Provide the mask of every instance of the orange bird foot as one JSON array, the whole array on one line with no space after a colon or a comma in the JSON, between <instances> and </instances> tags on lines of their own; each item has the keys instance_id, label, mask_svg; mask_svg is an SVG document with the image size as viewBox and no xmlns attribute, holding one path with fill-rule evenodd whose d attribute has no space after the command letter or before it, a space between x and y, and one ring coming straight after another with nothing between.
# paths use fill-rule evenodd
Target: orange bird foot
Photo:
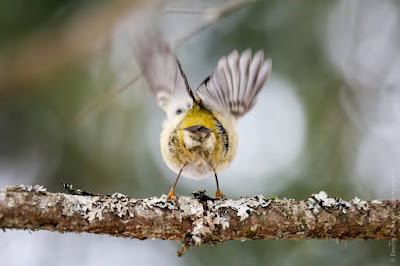
<instances>
[{"instance_id":1,"label":"orange bird foot","mask_svg":"<svg viewBox=\"0 0 400 266\"><path fill-rule=\"evenodd\" d=\"M218 198L222 199L226 199L226 196L218 189L216 192L215 197Z\"/></svg>"},{"instance_id":2,"label":"orange bird foot","mask_svg":"<svg viewBox=\"0 0 400 266\"><path fill-rule=\"evenodd\" d=\"M172 200L176 201L176 197L173 190L171 190L168 195L167 200Z\"/></svg>"}]
</instances>

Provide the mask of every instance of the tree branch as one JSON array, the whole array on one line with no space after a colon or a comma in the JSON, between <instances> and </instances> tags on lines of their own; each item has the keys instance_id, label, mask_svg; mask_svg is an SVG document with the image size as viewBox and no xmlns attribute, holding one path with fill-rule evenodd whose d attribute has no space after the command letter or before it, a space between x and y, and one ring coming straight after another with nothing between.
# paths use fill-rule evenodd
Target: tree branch
<instances>
[{"instance_id":1,"label":"tree branch","mask_svg":"<svg viewBox=\"0 0 400 266\"><path fill-rule=\"evenodd\" d=\"M313 195L308 200L298 201L287 199L265 198L261 196L236 200L221 200L208 197L204 192L193 193L196 197L178 196L177 201L166 200L166 195L144 199L134 199L118 193L111 195L96 195L79 192L86 195L72 195L60 193L49 193L41 186L20 186L6 187L0 191L0 229L11 229L47 230L62 232L83 232L141 239L153 238L178 241L183 247L177 252L180 257L188 248L212 244L213 245L231 240L282 239L301 239L299 238L344 240L351 239L364 239L387 240L400 238L400 200L364 201L356 198L350 202L328 197L325 192Z\"/></svg>"}]
</instances>

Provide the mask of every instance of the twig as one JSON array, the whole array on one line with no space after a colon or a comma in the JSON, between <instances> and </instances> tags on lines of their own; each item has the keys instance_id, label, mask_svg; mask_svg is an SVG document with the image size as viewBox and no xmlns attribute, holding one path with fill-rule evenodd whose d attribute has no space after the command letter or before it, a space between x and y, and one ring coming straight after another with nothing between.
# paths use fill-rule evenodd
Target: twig
<instances>
[{"instance_id":1,"label":"twig","mask_svg":"<svg viewBox=\"0 0 400 266\"><path fill-rule=\"evenodd\" d=\"M172 47L178 47L187 40L192 37L196 35L210 26L216 22L230 15L236 11L250 4L255 2L257 0L239 0L237 1L229 1L225 3L219 7L215 8L207 8L203 13L203 22L197 25L193 28L187 31L177 38L171 40Z\"/></svg>"},{"instance_id":2,"label":"twig","mask_svg":"<svg viewBox=\"0 0 400 266\"><path fill-rule=\"evenodd\" d=\"M179 257L190 248L207 245L213 245L230 240L283 239L334 239L338 240L359 239L389 240L400 239L400 200L364 201L357 198L349 201L329 197L323 192L311 196L308 200L298 201L286 199L265 198L261 196L236 200L221 200L208 197L204 192L197 193L194 198L179 195L176 202L165 199L166 195L144 199L133 199L121 194L86 196L47 192L42 186L27 186L21 185L0 190L0 229L46 230L62 232L83 232L141 239L153 238L178 241L183 246L178 252Z\"/></svg>"},{"instance_id":3,"label":"twig","mask_svg":"<svg viewBox=\"0 0 400 266\"><path fill-rule=\"evenodd\" d=\"M74 126L78 126L82 125L86 121L93 115L94 115L95 111L99 110L115 100L118 95L119 95L137 82L141 76L141 72L138 70L133 74L133 78L124 85L118 88L113 90L109 90L105 92L100 96L96 99L94 103L90 105L75 117L72 121L71 125Z\"/></svg>"}]
</instances>

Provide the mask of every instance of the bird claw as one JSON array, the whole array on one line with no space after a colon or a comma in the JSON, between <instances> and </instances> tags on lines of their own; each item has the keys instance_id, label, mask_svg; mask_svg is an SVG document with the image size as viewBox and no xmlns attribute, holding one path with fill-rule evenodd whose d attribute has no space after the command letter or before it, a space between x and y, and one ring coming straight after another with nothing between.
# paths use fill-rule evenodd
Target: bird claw
<instances>
[{"instance_id":1,"label":"bird claw","mask_svg":"<svg viewBox=\"0 0 400 266\"><path fill-rule=\"evenodd\" d=\"M223 199L227 199L227 197L218 189L216 192L215 197L218 198Z\"/></svg>"},{"instance_id":2,"label":"bird claw","mask_svg":"<svg viewBox=\"0 0 400 266\"><path fill-rule=\"evenodd\" d=\"M176 195L175 195L173 190L171 190L168 195L167 198L167 200L171 200L176 201L177 199L176 200Z\"/></svg>"}]
</instances>

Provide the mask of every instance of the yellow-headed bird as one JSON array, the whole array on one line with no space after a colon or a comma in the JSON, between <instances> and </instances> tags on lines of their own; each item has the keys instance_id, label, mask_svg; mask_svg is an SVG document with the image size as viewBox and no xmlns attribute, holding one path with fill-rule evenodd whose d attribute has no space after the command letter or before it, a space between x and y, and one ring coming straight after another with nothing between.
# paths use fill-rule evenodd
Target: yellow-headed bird
<instances>
[{"instance_id":1,"label":"yellow-headed bird","mask_svg":"<svg viewBox=\"0 0 400 266\"><path fill-rule=\"evenodd\" d=\"M257 96L267 79L271 70L271 59L264 61L264 56L262 51L257 52L253 57L249 49L240 54L235 50L226 57L221 58L215 71L200 84L194 95L178 60L168 43L153 36L151 38L143 37L135 41L134 50L140 68L149 87L167 116L163 126L160 141L162 156L168 167L178 175L174 184L168 195L168 199L175 198L174 190L180 175L193 179L201 179L214 174L217 186L216 197L224 196L219 189L217 174L223 171L231 164L235 157L238 144L238 137L236 131L237 120L246 113L255 105Z\"/></svg>"}]
</instances>

